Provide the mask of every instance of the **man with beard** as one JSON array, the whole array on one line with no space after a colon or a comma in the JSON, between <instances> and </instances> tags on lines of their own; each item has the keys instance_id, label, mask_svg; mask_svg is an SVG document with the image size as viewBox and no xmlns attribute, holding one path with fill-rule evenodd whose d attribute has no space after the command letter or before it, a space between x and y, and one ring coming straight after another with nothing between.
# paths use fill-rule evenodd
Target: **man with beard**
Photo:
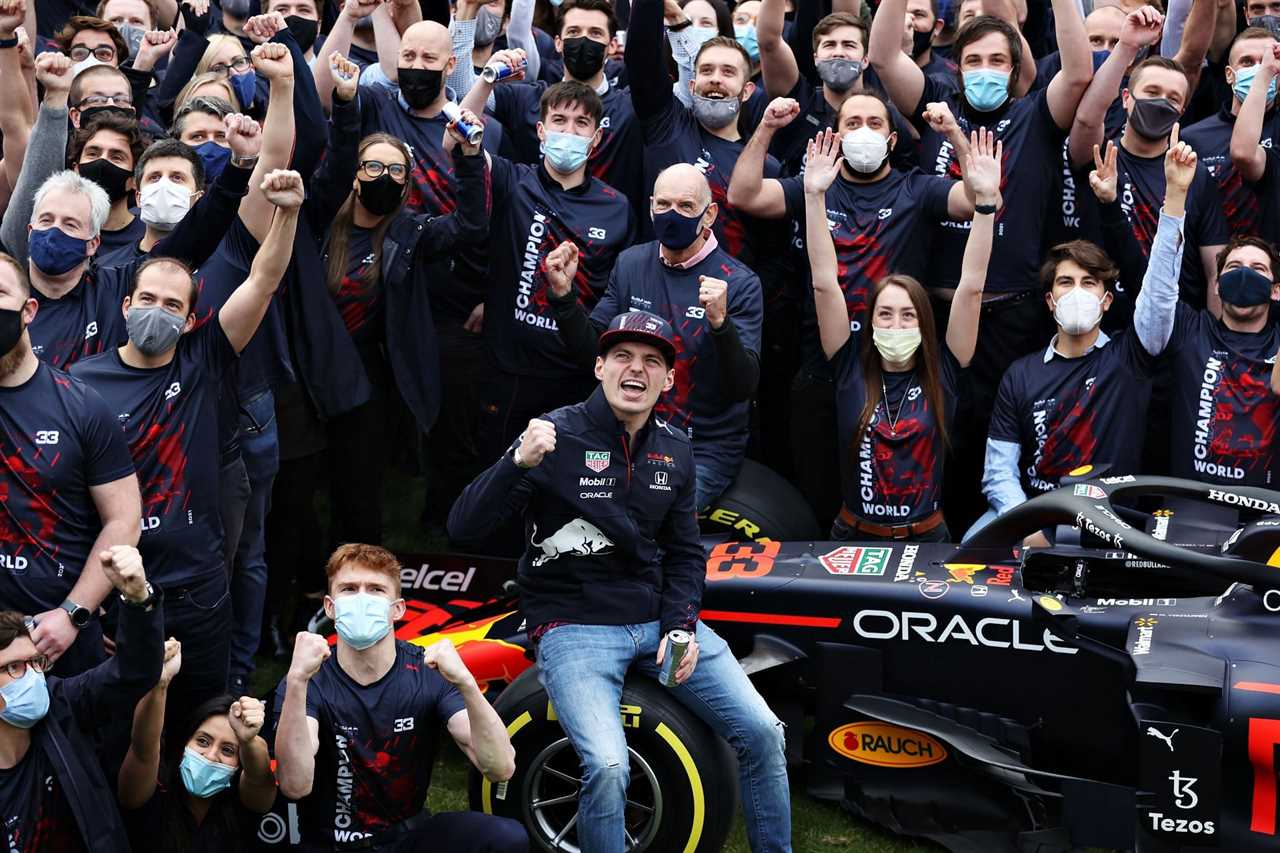
<instances>
[{"instance_id":1,"label":"man with beard","mask_svg":"<svg viewBox=\"0 0 1280 853\"><path fill-rule=\"evenodd\" d=\"M36 617L32 638L39 653L61 660L58 673L72 675L90 668L103 658L102 629L94 615L112 586L95 557L102 550L138 542L140 527L140 489L126 443L115 418L98 393L35 357L27 328L40 309L22 266L9 255L0 254L0 605Z\"/></svg>"},{"instance_id":2,"label":"man with beard","mask_svg":"<svg viewBox=\"0 0 1280 853\"><path fill-rule=\"evenodd\" d=\"M277 210L248 275L213 318L195 329L197 288L189 267L171 258L154 257L139 267L120 308L128 331L128 343L76 364L73 374L102 395L126 435L133 460L139 470L144 509L140 547L152 578L168 592L164 630L184 644L184 666L171 687L182 700L171 703L172 708L189 708L222 691L226 685L231 614L219 503L219 435L218 398L222 377L258 329L291 257L298 212L303 199L302 178L295 172L274 171L266 175L260 190Z\"/></svg>"},{"instance_id":3,"label":"man with beard","mask_svg":"<svg viewBox=\"0 0 1280 853\"><path fill-rule=\"evenodd\" d=\"M601 98L605 110L601 125L602 140L593 150L589 162L591 174L622 193L639 212L648 188L642 186L641 139L629 91L613 84L604 74L606 52L617 31L617 23L610 0L569 0L560 9L560 30L556 39L557 48L564 56L564 81L577 81L591 87ZM506 128L518 162L536 164L542 155L537 126L541 119L540 100L549 84L541 80L496 86L479 77L461 105L479 115L487 108ZM489 61L506 63L513 57L508 51Z\"/></svg>"},{"instance_id":4,"label":"man with beard","mask_svg":"<svg viewBox=\"0 0 1280 853\"><path fill-rule=\"evenodd\" d=\"M720 248L753 269L757 269L764 227L728 203L728 188L733 169L743 148L743 134L739 128L740 111L756 88L750 80L751 59L738 41L718 36L704 42L695 56L691 107L686 107L676 99L663 65L663 0L639 0L633 4L625 52L632 99L644 135L644 187L653 187L659 172L676 163L691 163L705 176L718 209L713 225ZM770 158L766 166L766 177L778 176L778 163Z\"/></svg>"}]
</instances>

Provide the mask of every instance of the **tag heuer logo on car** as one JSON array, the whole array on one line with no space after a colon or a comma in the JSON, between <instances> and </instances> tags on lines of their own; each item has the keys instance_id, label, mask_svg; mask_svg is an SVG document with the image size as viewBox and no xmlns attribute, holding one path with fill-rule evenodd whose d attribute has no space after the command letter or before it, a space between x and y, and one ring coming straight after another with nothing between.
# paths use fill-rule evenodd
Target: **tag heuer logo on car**
<instances>
[{"instance_id":1,"label":"tag heuer logo on car","mask_svg":"<svg viewBox=\"0 0 1280 853\"><path fill-rule=\"evenodd\" d=\"M1076 484L1073 489L1074 495L1093 499L1102 499L1106 497L1106 492L1098 487L1087 484Z\"/></svg>"},{"instance_id":2,"label":"tag heuer logo on car","mask_svg":"<svg viewBox=\"0 0 1280 853\"><path fill-rule=\"evenodd\" d=\"M585 451L585 466L589 469L597 473L604 471L610 464L610 451Z\"/></svg>"},{"instance_id":3,"label":"tag heuer logo on car","mask_svg":"<svg viewBox=\"0 0 1280 853\"><path fill-rule=\"evenodd\" d=\"M892 552L892 548L871 548L852 546L843 546L819 557L819 561L829 573L839 575L881 576L885 573Z\"/></svg>"}]
</instances>

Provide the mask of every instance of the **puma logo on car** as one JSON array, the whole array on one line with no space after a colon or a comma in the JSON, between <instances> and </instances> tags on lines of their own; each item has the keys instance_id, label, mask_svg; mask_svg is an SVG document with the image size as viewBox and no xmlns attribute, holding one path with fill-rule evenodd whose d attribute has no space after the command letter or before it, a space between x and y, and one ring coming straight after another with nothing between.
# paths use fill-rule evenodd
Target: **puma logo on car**
<instances>
[{"instance_id":1,"label":"puma logo on car","mask_svg":"<svg viewBox=\"0 0 1280 853\"><path fill-rule=\"evenodd\" d=\"M536 540L537 531L535 526L530 542L533 546L541 549L543 554L535 559L532 564L536 568L564 554L571 554L577 556L585 556L611 553L614 544L604 533L591 523L580 518L576 518L564 525L552 535L540 542Z\"/></svg>"},{"instance_id":2,"label":"puma logo on car","mask_svg":"<svg viewBox=\"0 0 1280 853\"><path fill-rule=\"evenodd\" d=\"M1154 727L1148 727L1147 732L1148 735L1159 739L1165 742L1171 752L1174 752L1173 737L1181 730L1176 728L1173 732L1166 736Z\"/></svg>"}]
</instances>

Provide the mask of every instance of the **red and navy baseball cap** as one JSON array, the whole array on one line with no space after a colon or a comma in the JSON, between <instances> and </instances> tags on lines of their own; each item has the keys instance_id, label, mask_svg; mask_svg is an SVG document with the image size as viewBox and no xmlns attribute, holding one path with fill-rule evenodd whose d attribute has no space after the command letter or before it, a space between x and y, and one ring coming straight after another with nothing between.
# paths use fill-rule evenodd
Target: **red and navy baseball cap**
<instances>
[{"instance_id":1,"label":"red and navy baseball cap","mask_svg":"<svg viewBox=\"0 0 1280 853\"><path fill-rule=\"evenodd\" d=\"M648 311L631 311L617 315L599 338L599 353L602 357L616 344L626 341L632 341L651 345L661 351L669 367L675 366L676 357L675 336L671 325L661 317Z\"/></svg>"}]
</instances>

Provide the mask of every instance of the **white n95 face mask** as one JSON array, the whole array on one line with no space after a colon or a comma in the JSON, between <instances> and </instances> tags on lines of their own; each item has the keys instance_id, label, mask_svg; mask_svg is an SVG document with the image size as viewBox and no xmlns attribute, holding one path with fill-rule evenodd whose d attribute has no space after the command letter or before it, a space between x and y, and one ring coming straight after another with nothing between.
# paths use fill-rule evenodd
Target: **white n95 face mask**
<instances>
[{"instance_id":1,"label":"white n95 face mask","mask_svg":"<svg viewBox=\"0 0 1280 853\"><path fill-rule=\"evenodd\" d=\"M842 154L851 168L860 173L867 174L872 173L879 169L886 159L888 152L888 139L876 131L864 126L844 134L841 145Z\"/></svg>"},{"instance_id":2,"label":"white n95 face mask","mask_svg":"<svg viewBox=\"0 0 1280 853\"><path fill-rule=\"evenodd\" d=\"M1099 324L1103 313L1100 297L1080 287L1075 287L1054 304L1054 319L1065 333L1075 335L1084 334Z\"/></svg>"},{"instance_id":3,"label":"white n95 face mask","mask_svg":"<svg viewBox=\"0 0 1280 853\"><path fill-rule=\"evenodd\" d=\"M163 231L170 231L185 217L191 206L191 191L166 177L143 186L139 194L140 216L144 223Z\"/></svg>"}]
</instances>

